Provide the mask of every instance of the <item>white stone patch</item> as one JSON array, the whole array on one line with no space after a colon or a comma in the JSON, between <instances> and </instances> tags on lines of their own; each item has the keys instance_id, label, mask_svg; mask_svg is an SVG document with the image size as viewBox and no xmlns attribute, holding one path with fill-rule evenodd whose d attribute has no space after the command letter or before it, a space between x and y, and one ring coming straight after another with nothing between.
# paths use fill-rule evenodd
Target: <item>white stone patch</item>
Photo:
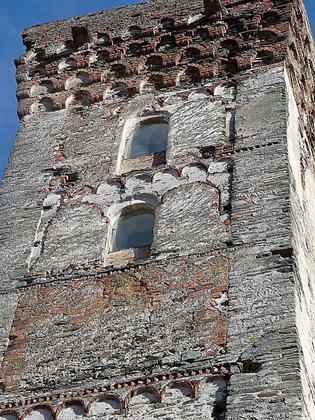
<instances>
[{"instance_id":1,"label":"white stone patch","mask_svg":"<svg viewBox=\"0 0 315 420\"><path fill-rule=\"evenodd\" d=\"M165 395L163 399L163 403L178 402L176 403L181 402L181 403L189 400L192 398L192 391L190 387L186 384L176 384L172 387L167 389Z\"/></svg>"},{"instance_id":2,"label":"white stone patch","mask_svg":"<svg viewBox=\"0 0 315 420\"><path fill-rule=\"evenodd\" d=\"M58 417L58 420L78 420L83 418L85 413L83 406L78 404L74 404L62 410Z\"/></svg>"},{"instance_id":3,"label":"white stone patch","mask_svg":"<svg viewBox=\"0 0 315 420\"><path fill-rule=\"evenodd\" d=\"M134 397L130 400L129 407L129 414L128 418L130 419L149 420L150 417L147 415L151 414L150 412L154 409L153 404L158 402L156 394L152 392L144 392Z\"/></svg>"},{"instance_id":4,"label":"white stone patch","mask_svg":"<svg viewBox=\"0 0 315 420\"><path fill-rule=\"evenodd\" d=\"M198 100L207 98L211 96L207 91L201 92L195 91L197 92L193 92L188 96L188 100L191 101L196 101Z\"/></svg>"},{"instance_id":5,"label":"white stone patch","mask_svg":"<svg viewBox=\"0 0 315 420\"><path fill-rule=\"evenodd\" d=\"M115 399L111 399L110 398L106 399L100 400L92 404L89 414L89 418L91 416L95 416L99 418L104 418L106 415L118 413L121 411L121 405L119 401Z\"/></svg>"},{"instance_id":6,"label":"white stone patch","mask_svg":"<svg viewBox=\"0 0 315 420\"><path fill-rule=\"evenodd\" d=\"M61 195L57 194L50 194L44 199L43 203L43 207L46 208L51 208L57 206L59 206L62 200L62 199Z\"/></svg>"},{"instance_id":7,"label":"white stone patch","mask_svg":"<svg viewBox=\"0 0 315 420\"><path fill-rule=\"evenodd\" d=\"M187 20L187 24L189 25L193 23L198 21L203 18L203 15L201 14L198 14L194 15L190 15Z\"/></svg>"},{"instance_id":8,"label":"white stone patch","mask_svg":"<svg viewBox=\"0 0 315 420\"><path fill-rule=\"evenodd\" d=\"M220 206L228 206L231 202L231 190L232 174L228 172L228 166L232 164L231 162L227 161L223 161L221 162L211 162L208 169L208 174L207 181L212 184L216 186L220 191Z\"/></svg>"},{"instance_id":9,"label":"white stone patch","mask_svg":"<svg viewBox=\"0 0 315 420\"><path fill-rule=\"evenodd\" d=\"M83 196L82 201L92 203L99 205L102 209L105 214L108 209L112 204L113 202L120 201L121 197L120 192L121 194L121 186L119 182L108 183L104 183L100 184L97 190L96 194L90 194Z\"/></svg>"},{"instance_id":10,"label":"white stone patch","mask_svg":"<svg viewBox=\"0 0 315 420\"><path fill-rule=\"evenodd\" d=\"M304 138L301 135L301 127L298 109L288 75L285 73L287 87L289 116L287 125L288 141L288 153L290 169L290 173L292 178L291 187L291 206L294 221L293 225L295 256L297 263L299 275L298 281L299 289L296 293L296 319L299 338L303 351L303 360L301 360L301 374L303 391L305 404L303 409L308 412L303 418L315 418L315 404L312 395L312 389L314 389L315 379L315 364L314 351L315 329L315 307L314 303L315 289L315 273L314 269L315 255L315 183L314 162L309 162L310 167L305 170L304 177L304 186L302 181L301 160L304 144L311 141L308 138L306 133L302 131Z\"/></svg>"},{"instance_id":11,"label":"white stone patch","mask_svg":"<svg viewBox=\"0 0 315 420\"><path fill-rule=\"evenodd\" d=\"M194 183L184 184L167 192L163 197L161 206L158 207L156 212L155 233L153 244L154 252L159 254L169 252L182 252L187 251L192 248L196 250L204 250L211 246L217 246L226 239L226 234L219 217L219 195L217 190L205 183ZM194 223L198 219L198 224Z\"/></svg>"},{"instance_id":12,"label":"white stone patch","mask_svg":"<svg viewBox=\"0 0 315 420\"><path fill-rule=\"evenodd\" d=\"M67 59L67 60L60 62L58 66L58 72L61 73L65 71L68 71L73 69L76 68L77 64L75 60L73 59Z\"/></svg>"},{"instance_id":13,"label":"white stone patch","mask_svg":"<svg viewBox=\"0 0 315 420\"><path fill-rule=\"evenodd\" d=\"M70 265L75 265L79 262L83 264L101 260L104 243L104 239L106 235L106 221L102 216L100 210L89 204L84 204L60 209L45 230L43 241L43 245L40 256L34 264L35 270L45 271L51 269L62 269Z\"/></svg>"},{"instance_id":14,"label":"white stone patch","mask_svg":"<svg viewBox=\"0 0 315 420\"><path fill-rule=\"evenodd\" d=\"M188 178L189 182L195 182L193 181L201 182L205 182L207 177L207 174L205 169L192 165L191 166L187 166L183 168L182 173L182 175Z\"/></svg>"},{"instance_id":15,"label":"white stone patch","mask_svg":"<svg viewBox=\"0 0 315 420\"><path fill-rule=\"evenodd\" d=\"M218 96L228 100L235 100L236 96L236 88L234 87L230 87L223 85L218 85L214 90L214 96Z\"/></svg>"},{"instance_id":16,"label":"white stone patch","mask_svg":"<svg viewBox=\"0 0 315 420\"><path fill-rule=\"evenodd\" d=\"M141 193L145 193L152 194L153 190L151 180L148 178L143 177L145 176L130 176L126 181L125 186L126 196L129 196Z\"/></svg>"},{"instance_id":17,"label":"white stone patch","mask_svg":"<svg viewBox=\"0 0 315 420\"><path fill-rule=\"evenodd\" d=\"M186 181L183 178L179 177L178 173L174 170L166 172L158 172L154 175L153 180L153 190L159 195L163 195L167 191L172 188L176 187Z\"/></svg>"},{"instance_id":18,"label":"white stone patch","mask_svg":"<svg viewBox=\"0 0 315 420\"><path fill-rule=\"evenodd\" d=\"M53 85L52 82L48 81L44 81L37 85L33 85L30 90L30 97L35 97L39 95L48 94L46 93L51 93L53 89Z\"/></svg>"},{"instance_id":19,"label":"white stone patch","mask_svg":"<svg viewBox=\"0 0 315 420\"><path fill-rule=\"evenodd\" d=\"M30 414L25 417L25 420L53 420L53 416L51 410L50 410L46 408L40 408L33 410Z\"/></svg>"}]
</instances>

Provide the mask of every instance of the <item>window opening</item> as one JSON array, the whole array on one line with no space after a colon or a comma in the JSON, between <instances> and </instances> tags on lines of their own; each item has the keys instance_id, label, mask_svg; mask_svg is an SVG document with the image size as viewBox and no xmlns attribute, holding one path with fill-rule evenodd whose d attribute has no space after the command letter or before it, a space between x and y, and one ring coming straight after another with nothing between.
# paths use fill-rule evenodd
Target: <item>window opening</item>
<instances>
[{"instance_id":1,"label":"window opening","mask_svg":"<svg viewBox=\"0 0 315 420\"><path fill-rule=\"evenodd\" d=\"M89 32L86 27L80 26L74 26L71 28L73 40L75 44L77 47L89 42L90 40Z\"/></svg>"},{"instance_id":2,"label":"window opening","mask_svg":"<svg viewBox=\"0 0 315 420\"><path fill-rule=\"evenodd\" d=\"M113 230L112 239L113 239L112 246L112 251L117 251L126 249L142 247L151 245L153 238L153 228L155 215L153 209L146 207L139 208L133 207L122 213Z\"/></svg>"},{"instance_id":3,"label":"window opening","mask_svg":"<svg viewBox=\"0 0 315 420\"><path fill-rule=\"evenodd\" d=\"M126 143L125 156L126 158L137 157L143 155L161 152L165 151L167 147L167 144L169 125L166 121L157 121L153 122L151 121L143 122L136 128L131 137Z\"/></svg>"}]
</instances>

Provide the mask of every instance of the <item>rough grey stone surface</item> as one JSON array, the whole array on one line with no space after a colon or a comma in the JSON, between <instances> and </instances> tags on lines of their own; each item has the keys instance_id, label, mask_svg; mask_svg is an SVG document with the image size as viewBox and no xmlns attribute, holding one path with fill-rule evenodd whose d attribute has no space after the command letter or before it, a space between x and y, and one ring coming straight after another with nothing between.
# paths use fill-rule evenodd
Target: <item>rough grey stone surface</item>
<instances>
[{"instance_id":1,"label":"rough grey stone surface","mask_svg":"<svg viewBox=\"0 0 315 420\"><path fill-rule=\"evenodd\" d=\"M254 139L256 144L265 145L269 143L271 129L275 144L236 154L233 187L231 232L234 244L241 245L233 254L231 261L229 300L229 319L227 353L230 358L240 361L244 367L244 373L233 375L230 382L227 410L227 419L299 419L301 414L301 384L299 380L299 358L296 332L293 270L290 250L292 237L290 222L290 188L286 144L284 140L287 134L286 118L287 103L283 92L285 88L284 71L277 69L240 84L238 89L236 121L240 112L242 131L240 143L243 147L251 146ZM265 104L257 122L259 130L252 124L252 102L254 110L257 104Z\"/></svg>"},{"instance_id":2,"label":"rough grey stone surface","mask_svg":"<svg viewBox=\"0 0 315 420\"><path fill-rule=\"evenodd\" d=\"M0 420L21 418L28 420L113 419L173 419L260 420L308 418L313 412L313 358L314 282L312 266L315 254L311 249L313 222L312 216L314 175L311 164L301 175L300 166L307 152L301 144L307 135L298 129L301 122L282 64L259 72L243 51L253 47L249 33L248 44L241 42L242 55L231 60L232 50L220 62L243 74L233 86L208 83L198 87L189 81L159 91L147 85L124 98L98 80L93 85L95 103L73 106L71 91L90 81L85 74L69 75L63 88L71 94L65 103L58 83L54 106L32 100L31 115L24 118L1 190L0 231L0 316L0 357L1 363ZM109 13L105 12L26 30L25 41L58 61L75 23L97 32L115 21L111 34L128 40L133 29L122 30L122 24L147 25L176 11L177 19L183 16L193 39L193 23L202 17L203 1L158 0ZM155 207L154 237L150 256L139 261L109 258L113 225L125 208L139 203ZM165 162L140 159L137 166L121 164L126 140L140 119L149 116L167 118L170 128ZM51 87L46 83L30 87L31 98L47 93ZM33 59L31 50L21 58L22 66ZM210 31L225 31L225 22L218 22ZM228 3L242 13L245 2ZM45 44L53 32L60 39ZM57 67L60 73L66 71L66 64L61 62ZM257 22L241 21L243 25L256 26ZM259 37L258 48L269 40ZM292 239L297 268L294 273ZM18 78L31 79L27 71ZM265 5L257 1L254 9Z\"/></svg>"},{"instance_id":3,"label":"rough grey stone surface","mask_svg":"<svg viewBox=\"0 0 315 420\"><path fill-rule=\"evenodd\" d=\"M291 179L291 198L293 241L296 263L294 275L296 290L295 298L296 302L296 321L299 339L300 353L300 364L303 392L303 419L313 418L315 414L315 404L313 396L315 392L315 361L314 357L315 339L315 272L314 268L315 254L315 233L314 224L315 190L314 161L309 154L310 146L309 134L301 128L303 124L293 92L287 74L286 77L288 96L288 154ZM304 161L305 169L300 163Z\"/></svg>"},{"instance_id":4,"label":"rough grey stone surface","mask_svg":"<svg viewBox=\"0 0 315 420\"><path fill-rule=\"evenodd\" d=\"M225 230L225 226L220 219L219 210L219 195L217 190L206 184L194 182L171 190L163 196L162 203L157 212L157 222L155 227L156 239L153 243L153 248L154 252L159 253L190 249L193 245L193 250L201 252L209 248L220 248L220 242L223 243L228 240L228 235ZM194 222L198 219L199 223Z\"/></svg>"}]
</instances>

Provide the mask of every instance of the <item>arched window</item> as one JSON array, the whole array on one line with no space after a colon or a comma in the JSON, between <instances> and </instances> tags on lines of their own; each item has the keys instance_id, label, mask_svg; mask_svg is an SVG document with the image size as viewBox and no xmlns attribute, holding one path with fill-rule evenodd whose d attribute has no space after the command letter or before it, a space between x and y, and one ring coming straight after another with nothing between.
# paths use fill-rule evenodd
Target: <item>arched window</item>
<instances>
[{"instance_id":1,"label":"arched window","mask_svg":"<svg viewBox=\"0 0 315 420\"><path fill-rule=\"evenodd\" d=\"M135 129L127 140L125 150L125 158L131 158L165 151L167 147L168 133L169 129L169 125L167 121L163 119L159 118L155 118L142 121Z\"/></svg>"},{"instance_id":2,"label":"arched window","mask_svg":"<svg viewBox=\"0 0 315 420\"><path fill-rule=\"evenodd\" d=\"M153 207L142 205L125 208L121 214L117 222L113 228L112 235L112 251L117 251L126 249L137 248L151 245L153 238L153 228L155 215Z\"/></svg>"}]
</instances>

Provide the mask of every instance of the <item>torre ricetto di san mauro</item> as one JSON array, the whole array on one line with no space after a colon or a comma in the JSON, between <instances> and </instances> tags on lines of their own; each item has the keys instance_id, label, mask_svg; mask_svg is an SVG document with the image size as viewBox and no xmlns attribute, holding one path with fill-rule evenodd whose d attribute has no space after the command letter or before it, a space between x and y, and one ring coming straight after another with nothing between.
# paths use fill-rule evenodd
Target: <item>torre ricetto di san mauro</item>
<instances>
[{"instance_id":1,"label":"torre ricetto di san mauro","mask_svg":"<svg viewBox=\"0 0 315 420\"><path fill-rule=\"evenodd\" d=\"M31 27L22 34L26 52L16 60L20 127L0 191L0 420L246 420L315 420L315 205L314 44L302 0L149 0L133 5Z\"/></svg>"}]
</instances>

